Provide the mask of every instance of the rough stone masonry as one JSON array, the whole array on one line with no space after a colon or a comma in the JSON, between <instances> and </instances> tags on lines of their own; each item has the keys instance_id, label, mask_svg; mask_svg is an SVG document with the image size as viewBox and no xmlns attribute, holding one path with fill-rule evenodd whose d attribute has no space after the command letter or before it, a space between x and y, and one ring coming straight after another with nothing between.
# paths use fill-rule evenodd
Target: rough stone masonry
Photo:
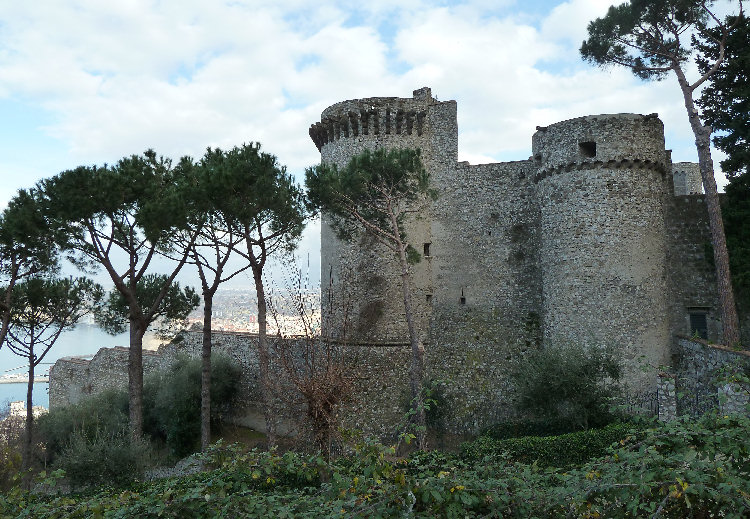
<instances>
[{"instance_id":1,"label":"rough stone masonry","mask_svg":"<svg viewBox=\"0 0 750 519\"><path fill-rule=\"evenodd\" d=\"M309 131L325 162L344 166L352 156L368 148L419 148L437 198L424 212L407 224L408 238L424 257L411 271L420 332L425 343L429 378L445 381L453 430L470 430L502 417L513 398L507 374L529 349L574 342L597 346L611 345L622 351L630 390L647 396L657 390L656 368L672 364L676 335L697 333L713 340L721 335L714 273L704 253L709 239L706 213L697 164L671 162L670 151L665 149L663 124L657 115L619 114L585 116L538 128L532 137L532 157L522 161L475 165L457 161L457 102L437 100L423 87L410 98L368 98L341 102L328 107ZM396 259L365 234L352 242L338 241L325 214L321 234L322 285L354 302L345 310L357 340L375 343L408 341ZM323 314L331 316L332 331L343 326L342 298L323 296Z\"/></svg>"},{"instance_id":2,"label":"rough stone masonry","mask_svg":"<svg viewBox=\"0 0 750 519\"><path fill-rule=\"evenodd\" d=\"M510 415L514 396L509 374L531 349L573 342L619 348L626 362L626 375L631 391L656 403L657 387L673 380L657 376L662 367L685 365L684 335L714 340L721 336L715 277L705 249L710 240L699 172L696 163L673 163L665 147L663 125L657 115L618 114L585 116L538 128L532 139L532 156L522 161L475 165L457 161L457 102L435 100L429 88L420 88L409 98L370 98L345 101L328 107L309 132L324 161L341 166L364 149L407 147L419 148L438 198L406 225L409 238L424 258L411 269L418 328L425 346L427 378L440 382L444 396L444 429L456 433L473 432ZM337 240L324 214L321 235L322 311L326 334L336 335L346 324L357 376L357 395L342 414L344 425L384 436L392 435L407 406L409 348L396 259L365 234L351 243ZM50 374L50 404L65 405L92 391L103 374L126 383L126 364L120 352L115 349L90 361L60 360ZM243 399L248 408L245 422L263 428L256 409L257 363L254 337L215 335L217 342L245 368ZM165 349L152 364L162 365L177 351L197 353L200 334L186 333L184 342Z\"/></svg>"}]
</instances>

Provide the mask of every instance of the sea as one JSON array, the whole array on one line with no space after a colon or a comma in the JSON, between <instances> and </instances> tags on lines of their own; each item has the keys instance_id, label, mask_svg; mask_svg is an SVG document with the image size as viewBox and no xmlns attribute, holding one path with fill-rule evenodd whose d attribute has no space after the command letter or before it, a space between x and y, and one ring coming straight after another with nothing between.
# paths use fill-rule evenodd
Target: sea
<instances>
[{"instance_id":1,"label":"sea","mask_svg":"<svg viewBox=\"0 0 750 519\"><path fill-rule=\"evenodd\" d=\"M61 335L35 371L37 376L47 375L50 368L56 360L62 357L83 355L93 356L101 347L127 346L129 341L127 332L116 336L109 335L96 326L88 324L79 324L74 329L66 331ZM27 365L24 358L16 355L5 344L0 347L0 377L7 375L25 376L27 372ZM0 410L6 407L9 402L26 401L27 383L0 383ZM34 406L41 406L48 408L49 404L48 387L48 382L35 382L32 397Z\"/></svg>"}]
</instances>

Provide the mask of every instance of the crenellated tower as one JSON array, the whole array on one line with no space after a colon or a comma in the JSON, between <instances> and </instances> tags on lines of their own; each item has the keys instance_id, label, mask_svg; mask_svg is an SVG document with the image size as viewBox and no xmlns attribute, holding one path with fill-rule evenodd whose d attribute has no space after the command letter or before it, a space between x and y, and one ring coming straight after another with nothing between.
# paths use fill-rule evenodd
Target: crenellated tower
<instances>
[{"instance_id":1,"label":"crenellated tower","mask_svg":"<svg viewBox=\"0 0 750 519\"><path fill-rule=\"evenodd\" d=\"M532 139L532 156L525 160L474 165L457 161L456 102L435 100L427 87L415 91L412 98L369 98L340 102L326 109L309 131L325 162L344 166L352 156L366 149L418 147L438 198L406 224L410 242L424 257L412 270L412 293L418 325L424 339L427 377L446 381L447 429L467 433L507 418L516 397L510 374L531 350L569 343L614 347L623 353L627 385L646 402L655 395L656 381L653 368L670 364L673 339L677 334L692 334L702 322L709 338L717 337L715 284L704 255L708 227L697 165L673 162L665 146L663 125L657 115L619 114L585 116L538 128ZM366 233L346 244L335 238L324 214L321 239L323 317L333 333L349 315L349 336L368 342L385 342L388 348L368 348L367 403L395 419L403 412L395 404L405 394L403 369L408 365L408 349L399 347L408 341L397 260ZM361 423L387 424L378 414L367 415L360 406L355 413Z\"/></svg>"},{"instance_id":2,"label":"crenellated tower","mask_svg":"<svg viewBox=\"0 0 750 519\"><path fill-rule=\"evenodd\" d=\"M435 179L456 163L457 153L456 101L440 102L433 98L429 88L414 90L412 98L377 97L345 101L333 105L323 111L320 122L310 126L309 135L320 151L322 162L345 166L353 156L367 150L382 148L412 148L420 150L423 164ZM363 233L355 242L345 243L336 238L325 215L323 215L321 256L323 293L323 315L333 316L332 322L341 322L341 317L334 317L337 313L346 312L349 331L359 340L402 341L407 337L398 265L395 258L371 237ZM431 290L432 274L428 260L412 267L413 289L418 296L414 300L419 330L426 332L430 307L422 294ZM431 241L430 216L423 215L406 223L407 234L414 248L423 253Z\"/></svg>"}]
</instances>

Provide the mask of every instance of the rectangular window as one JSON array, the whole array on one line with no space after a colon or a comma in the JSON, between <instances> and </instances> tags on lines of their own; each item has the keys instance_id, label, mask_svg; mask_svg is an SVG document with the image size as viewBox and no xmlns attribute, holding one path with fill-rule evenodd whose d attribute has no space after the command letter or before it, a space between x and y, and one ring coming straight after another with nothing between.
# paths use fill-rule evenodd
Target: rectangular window
<instances>
[{"instance_id":1,"label":"rectangular window","mask_svg":"<svg viewBox=\"0 0 750 519\"><path fill-rule=\"evenodd\" d=\"M696 336L704 340L708 339L707 312L704 310L689 310L690 332L690 336Z\"/></svg>"},{"instance_id":2,"label":"rectangular window","mask_svg":"<svg viewBox=\"0 0 750 519\"><path fill-rule=\"evenodd\" d=\"M589 141L589 142L579 142L579 148L582 155L587 158L592 158L596 157L596 142Z\"/></svg>"},{"instance_id":3,"label":"rectangular window","mask_svg":"<svg viewBox=\"0 0 750 519\"><path fill-rule=\"evenodd\" d=\"M424 243L423 246L423 250L425 258L430 256L430 249L431 243Z\"/></svg>"}]
</instances>

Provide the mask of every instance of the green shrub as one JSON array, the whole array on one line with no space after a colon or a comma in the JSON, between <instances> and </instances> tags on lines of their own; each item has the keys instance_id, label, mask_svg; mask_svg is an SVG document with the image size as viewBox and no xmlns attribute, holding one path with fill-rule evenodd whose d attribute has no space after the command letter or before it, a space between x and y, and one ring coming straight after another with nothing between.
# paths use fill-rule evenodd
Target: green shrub
<instances>
[{"instance_id":1,"label":"green shrub","mask_svg":"<svg viewBox=\"0 0 750 519\"><path fill-rule=\"evenodd\" d=\"M481 432L480 436L486 436L495 439L517 438L527 436L550 436L563 434L577 430L579 427L579 423L577 419L569 416L551 416L553 417L540 418L516 419L498 423L486 428Z\"/></svg>"},{"instance_id":2,"label":"green shrub","mask_svg":"<svg viewBox=\"0 0 750 519\"><path fill-rule=\"evenodd\" d=\"M16 485L20 480L20 472L22 468L22 458L21 454L25 429L25 422L24 418L14 416L10 416L10 410L8 405L4 403L0 403L0 492L6 491Z\"/></svg>"},{"instance_id":3,"label":"green shrub","mask_svg":"<svg viewBox=\"0 0 750 519\"><path fill-rule=\"evenodd\" d=\"M173 455L181 457L194 452L200 444L201 370L201 363L199 359L180 358L167 370L148 377L144 384L144 431L153 437L163 438ZM211 397L211 420L218 424L219 419L231 409L231 403L237 392L239 385L240 370L227 356L217 356L212 359Z\"/></svg>"},{"instance_id":4,"label":"green shrub","mask_svg":"<svg viewBox=\"0 0 750 519\"><path fill-rule=\"evenodd\" d=\"M128 424L128 397L125 391L111 389L84 399L80 403L53 410L37 419L37 424L41 439L46 444L48 457L51 462L68 447L74 434L77 433L87 438L119 436L126 433Z\"/></svg>"},{"instance_id":5,"label":"green shrub","mask_svg":"<svg viewBox=\"0 0 750 519\"><path fill-rule=\"evenodd\" d=\"M357 446L356 456L343 464L340 459L328 464L322 457L254 451L246 453L236 447L215 447L203 457L214 470L140 484L130 492L108 489L86 493L61 496L48 493L15 491L0 494L0 517L136 517L140 518L233 517L293 517L298 519L396 517L432 518L436 517L575 518L613 518L656 517L672 519L714 517L741 519L750 516L749 484L750 444L747 439L750 422L745 416L714 415L695 420L677 420L645 429L622 441L609 454L572 469L558 470L511 462L499 456L470 463L439 452L418 453L407 460L394 456L394 449L368 441Z\"/></svg>"},{"instance_id":6,"label":"green shrub","mask_svg":"<svg viewBox=\"0 0 750 519\"><path fill-rule=\"evenodd\" d=\"M183 358L177 360L171 368L148 377L144 385L144 432L152 438L164 440L174 455L183 456L194 451L200 440L200 360ZM46 444L48 461L52 461L71 445L76 435L75 445L81 444L82 438L89 442L96 440L95 448L102 448L103 437L109 441L126 435L128 430L128 396L125 390L109 390L84 399L79 403L51 411L37 420L42 441ZM232 401L238 389L240 371L227 357L217 356L212 360L212 420L217 421L230 410Z\"/></svg>"},{"instance_id":7,"label":"green shrub","mask_svg":"<svg viewBox=\"0 0 750 519\"><path fill-rule=\"evenodd\" d=\"M143 440L132 443L127 434L108 435L98 434L90 437L81 431L76 431L71 435L70 440L56 461L54 466L65 471L66 476L73 487L81 487L95 485L105 485L124 486L140 476L149 464L151 457L151 449L149 444Z\"/></svg>"},{"instance_id":8,"label":"green shrub","mask_svg":"<svg viewBox=\"0 0 750 519\"><path fill-rule=\"evenodd\" d=\"M20 445L13 446L3 441L0 445L0 492L9 490L13 486L19 481L18 477L22 468L22 461Z\"/></svg>"},{"instance_id":9,"label":"green shrub","mask_svg":"<svg viewBox=\"0 0 750 519\"><path fill-rule=\"evenodd\" d=\"M618 382L622 372L622 362L613 350L570 344L550 347L535 351L518 364L512 375L518 394L517 411L522 414L531 413L537 418L556 420L560 423L570 422L571 427L567 432L603 426L616 420L617 416L610 410L613 400L621 394Z\"/></svg>"},{"instance_id":10,"label":"green shrub","mask_svg":"<svg viewBox=\"0 0 750 519\"><path fill-rule=\"evenodd\" d=\"M610 446L631 434L634 429L634 425L617 423L609 425L601 429L593 429L554 436L530 436L518 438L496 439L488 437L481 437L471 442L464 443L461 448L462 457L467 460L478 461L486 457L507 456L513 460L524 463L536 463L542 466L566 467L583 463L591 459L605 455Z\"/></svg>"}]
</instances>

